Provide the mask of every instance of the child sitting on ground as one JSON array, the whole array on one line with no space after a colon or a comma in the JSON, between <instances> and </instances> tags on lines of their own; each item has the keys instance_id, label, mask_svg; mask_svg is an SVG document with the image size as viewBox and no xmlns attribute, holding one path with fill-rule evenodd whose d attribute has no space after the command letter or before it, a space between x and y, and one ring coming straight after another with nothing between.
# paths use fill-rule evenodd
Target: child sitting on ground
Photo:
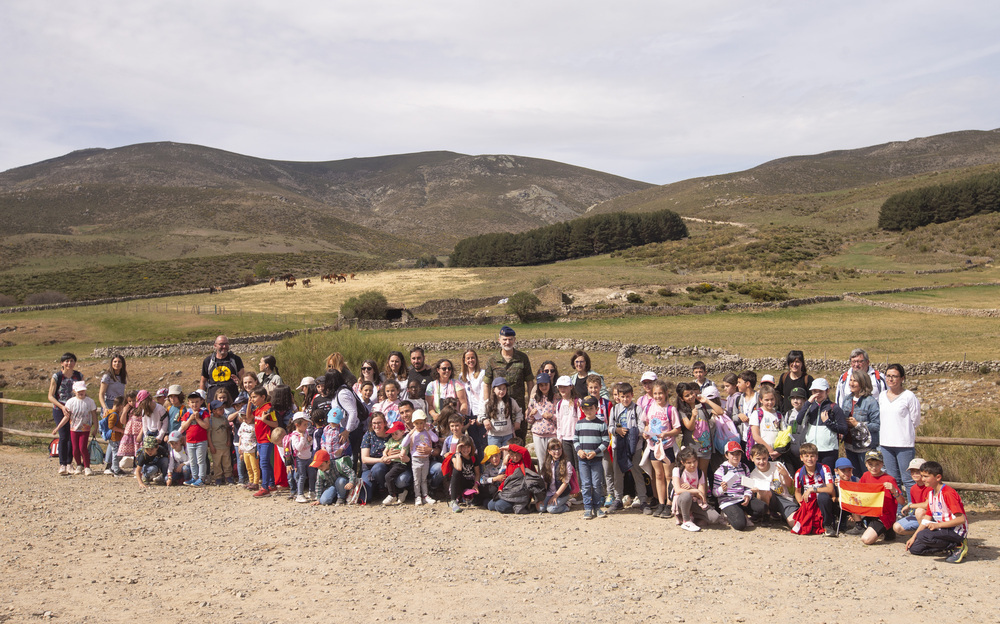
<instances>
[{"instance_id":1,"label":"child sitting on ground","mask_svg":"<svg viewBox=\"0 0 1000 624\"><path fill-rule=\"evenodd\" d=\"M488 445L483 452L483 459L481 463L479 482L479 491L477 495L477 501L480 505L484 506L498 494L500 486L506 477L506 467L503 463L504 455L500 448L495 445Z\"/></svg>"},{"instance_id":2,"label":"child sitting on ground","mask_svg":"<svg viewBox=\"0 0 1000 624\"><path fill-rule=\"evenodd\" d=\"M909 463L908 470L915 484L910 489L910 502L901 509L901 516L892 527L896 534L905 536L913 534L926 514L927 506L927 494L930 490L924 483L921 469L925 461L919 458L915 458Z\"/></svg>"},{"instance_id":3,"label":"child sitting on ground","mask_svg":"<svg viewBox=\"0 0 1000 624\"><path fill-rule=\"evenodd\" d=\"M704 472L699 468L699 459L694 449L687 447L680 451L677 458L679 464L672 470L673 498L673 510L680 526L687 531L696 532L701 530L700 526L695 522L696 519L708 524L713 524L719 522L720 516L718 512L709 506L707 495L707 483Z\"/></svg>"},{"instance_id":4,"label":"child sitting on ground","mask_svg":"<svg viewBox=\"0 0 1000 624\"><path fill-rule=\"evenodd\" d=\"M175 431L168 435L168 443L170 447L166 480L166 485L169 486L176 484L180 484L190 479L191 471L188 464L189 458L184 443L184 439L179 431Z\"/></svg>"},{"instance_id":5,"label":"child sitting on ground","mask_svg":"<svg viewBox=\"0 0 1000 624\"><path fill-rule=\"evenodd\" d=\"M540 472L547 486L544 498L538 505L538 511L553 514L557 514L569 511L569 500L573 493L573 466L563 455L562 443L556 439L550 439L546 451L546 456Z\"/></svg>"},{"instance_id":6,"label":"child sitting on ground","mask_svg":"<svg viewBox=\"0 0 1000 624\"><path fill-rule=\"evenodd\" d=\"M865 454L865 464L868 471L860 478L859 483L882 483L886 491L883 501L882 512L878 518L868 517L862 519L866 528L860 540L866 545L873 545L879 538L884 536L886 542L895 541L896 535L892 528L896 516L897 504L902 504L906 501L894 478L883 471L883 458L881 452L877 450L871 450Z\"/></svg>"},{"instance_id":7,"label":"child sitting on ground","mask_svg":"<svg viewBox=\"0 0 1000 624\"><path fill-rule=\"evenodd\" d=\"M716 471L714 481L714 491L721 510L732 528L738 531L754 526L752 518L761 518L767 514L767 505L752 494L752 490L743 484L743 477L749 477L749 471L742 462L742 448L738 442L732 440L726 444L726 461Z\"/></svg>"},{"instance_id":8,"label":"child sitting on ground","mask_svg":"<svg viewBox=\"0 0 1000 624\"><path fill-rule=\"evenodd\" d=\"M833 500L835 492L834 479L828 467L823 464L818 464L819 454L816 446L811 443L803 443L800 449L800 459L804 465L795 474L794 481L795 497L800 506L794 517L796 522L791 532L803 535L818 534L822 532L828 537L836 537L838 532L838 522L839 516L835 511ZM762 387L761 393L766 392Z\"/></svg>"},{"instance_id":9,"label":"child sitting on ground","mask_svg":"<svg viewBox=\"0 0 1000 624\"><path fill-rule=\"evenodd\" d=\"M750 455L755 467L749 477L755 482L752 492L764 502L773 513L783 518L790 528L795 525L794 514L799 507L792 495L793 479L781 462L772 462L769 458L769 453L765 445L757 444L750 449ZM762 489L766 483L770 484L767 489Z\"/></svg>"},{"instance_id":10,"label":"child sitting on ground","mask_svg":"<svg viewBox=\"0 0 1000 624\"><path fill-rule=\"evenodd\" d=\"M462 512L460 502L466 490L475 488L479 479L480 471L475 457L473 440L467 435L462 435L456 442L456 450L447 454L445 460L451 463L448 474L450 475L450 485L449 489L451 501L451 508L454 513Z\"/></svg>"},{"instance_id":11,"label":"child sitting on ground","mask_svg":"<svg viewBox=\"0 0 1000 624\"><path fill-rule=\"evenodd\" d=\"M403 446L402 442L406 432L406 427L402 420L398 420L387 429L390 437L386 442L383 456L390 458L391 466L386 474L385 479L388 495L383 501L383 505L392 505L401 504L406 500L407 490L399 488L396 482L397 478L407 471L410 458Z\"/></svg>"},{"instance_id":12,"label":"child sitting on ground","mask_svg":"<svg viewBox=\"0 0 1000 624\"><path fill-rule=\"evenodd\" d=\"M920 468L925 487L929 488L927 495L927 514L922 520L915 533L906 543L906 548L912 555L933 555L951 549L946 561L950 563L962 563L968 552L968 523L961 497L953 488L943 483L943 468L938 462L927 461Z\"/></svg>"},{"instance_id":13,"label":"child sitting on ground","mask_svg":"<svg viewBox=\"0 0 1000 624\"><path fill-rule=\"evenodd\" d=\"M326 450L321 449L316 452L310 465L317 470L314 488L312 505L346 505L351 492L356 487L357 477L352 465L352 460L350 456L332 458Z\"/></svg>"}]
</instances>

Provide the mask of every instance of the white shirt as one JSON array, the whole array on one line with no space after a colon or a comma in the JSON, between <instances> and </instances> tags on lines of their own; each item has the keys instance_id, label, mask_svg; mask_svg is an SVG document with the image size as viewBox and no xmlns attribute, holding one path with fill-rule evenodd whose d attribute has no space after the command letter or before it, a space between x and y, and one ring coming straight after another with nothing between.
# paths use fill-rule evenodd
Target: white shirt
<instances>
[{"instance_id":1,"label":"white shirt","mask_svg":"<svg viewBox=\"0 0 1000 624\"><path fill-rule=\"evenodd\" d=\"M920 400L909 390L905 390L893 400L889 399L888 392L884 392L879 396L880 422L879 440L881 446L890 447L911 448L915 446L915 429L920 423Z\"/></svg>"}]
</instances>

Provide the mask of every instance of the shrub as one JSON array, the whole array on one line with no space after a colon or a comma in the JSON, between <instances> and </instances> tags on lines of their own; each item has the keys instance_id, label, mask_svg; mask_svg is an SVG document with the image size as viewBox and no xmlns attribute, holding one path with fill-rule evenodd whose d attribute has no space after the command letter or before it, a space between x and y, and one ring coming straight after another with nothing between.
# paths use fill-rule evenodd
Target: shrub
<instances>
[{"instance_id":1,"label":"shrub","mask_svg":"<svg viewBox=\"0 0 1000 624\"><path fill-rule=\"evenodd\" d=\"M361 362L366 359L374 359L381 370L384 366L389 352L394 350L405 351L399 345L380 335L356 330L343 330L303 334L280 342L275 354L283 379L290 385L297 384L300 379L306 376L318 376L326 371L325 360L331 353L338 352L342 354L352 372L359 374Z\"/></svg>"},{"instance_id":2,"label":"shrub","mask_svg":"<svg viewBox=\"0 0 1000 624\"><path fill-rule=\"evenodd\" d=\"M385 318L388 305L385 295L376 290L368 290L355 297L351 297L342 304L340 311L342 316L346 318L356 318L364 320L377 320Z\"/></svg>"},{"instance_id":3,"label":"shrub","mask_svg":"<svg viewBox=\"0 0 1000 624\"><path fill-rule=\"evenodd\" d=\"M7 307L16 305L16 301L12 296L0 294L0 307Z\"/></svg>"},{"instance_id":4,"label":"shrub","mask_svg":"<svg viewBox=\"0 0 1000 624\"><path fill-rule=\"evenodd\" d=\"M641 304L644 300L638 293L632 292L627 294L626 299L628 303L637 304Z\"/></svg>"},{"instance_id":5,"label":"shrub","mask_svg":"<svg viewBox=\"0 0 1000 624\"><path fill-rule=\"evenodd\" d=\"M539 298L531 292L525 291L521 291L514 294L508 298L507 309L508 313L516 315L521 321L525 321L528 316L536 311L541 302Z\"/></svg>"},{"instance_id":6,"label":"shrub","mask_svg":"<svg viewBox=\"0 0 1000 624\"><path fill-rule=\"evenodd\" d=\"M687 287L687 292L691 293L706 294L712 292L716 290L714 286L708 283L702 283L694 286Z\"/></svg>"},{"instance_id":7,"label":"shrub","mask_svg":"<svg viewBox=\"0 0 1000 624\"><path fill-rule=\"evenodd\" d=\"M657 294L663 297L672 297L678 294L668 288L664 287L657 290Z\"/></svg>"},{"instance_id":8,"label":"shrub","mask_svg":"<svg viewBox=\"0 0 1000 624\"><path fill-rule=\"evenodd\" d=\"M548 276L540 276L534 279L532 283L532 288L540 288L545 286L551 283L551 278Z\"/></svg>"},{"instance_id":9,"label":"shrub","mask_svg":"<svg viewBox=\"0 0 1000 624\"><path fill-rule=\"evenodd\" d=\"M27 305L39 305L57 303L61 303L70 301L69 297L62 292L51 290L31 294L25 297L24 302Z\"/></svg>"},{"instance_id":10,"label":"shrub","mask_svg":"<svg viewBox=\"0 0 1000 624\"><path fill-rule=\"evenodd\" d=\"M270 276L270 270L268 264L265 260L260 260L254 265L253 274L256 278L261 279L268 279Z\"/></svg>"}]
</instances>

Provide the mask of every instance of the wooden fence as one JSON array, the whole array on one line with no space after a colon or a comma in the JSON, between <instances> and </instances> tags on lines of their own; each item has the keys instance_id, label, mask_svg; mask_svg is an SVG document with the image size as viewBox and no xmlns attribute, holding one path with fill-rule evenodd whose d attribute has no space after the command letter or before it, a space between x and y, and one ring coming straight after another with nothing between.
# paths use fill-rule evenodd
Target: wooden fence
<instances>
[{"instance_id":1,"label":"wooden fence","mask_svg":"<svg viewBox=\"0 0 1000 624\"><path fill-rule=\"evenodd\" d=\"M46 408L51 409L51 404L46 402L37 402L8 399L4 398L0 391L0 444L4 444L4 433L17 436L50 440L55 439L50 433L42 432L33 432L7 428L4 423L4 404ZM916 444L946 445L992 447L1000 447L1000 440L992 439L931 437L923 437L917 436ZM1000 493L1000 485L980 483L962 483L949 481L948 484L957 490L989 492ZM105 441L99 435L96 439L103 445L107 445Z\"/></svg>"}]
</instances>

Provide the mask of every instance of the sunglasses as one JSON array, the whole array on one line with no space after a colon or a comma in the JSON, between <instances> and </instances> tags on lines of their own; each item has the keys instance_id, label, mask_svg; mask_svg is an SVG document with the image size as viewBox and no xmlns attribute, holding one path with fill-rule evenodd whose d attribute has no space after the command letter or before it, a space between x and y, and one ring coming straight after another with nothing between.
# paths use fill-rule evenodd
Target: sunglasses
<instances>
[{"instance_id":1,"label":"sunglasses","mask_svg":"<svg viewBox=\"0 0 1000 624\"><path fill-rule=\"evenodd\" d=\"M451 371L454 369L451 367L447 367L443 366L438 368L441 371Z\"/></svg>"}]
</instances>

